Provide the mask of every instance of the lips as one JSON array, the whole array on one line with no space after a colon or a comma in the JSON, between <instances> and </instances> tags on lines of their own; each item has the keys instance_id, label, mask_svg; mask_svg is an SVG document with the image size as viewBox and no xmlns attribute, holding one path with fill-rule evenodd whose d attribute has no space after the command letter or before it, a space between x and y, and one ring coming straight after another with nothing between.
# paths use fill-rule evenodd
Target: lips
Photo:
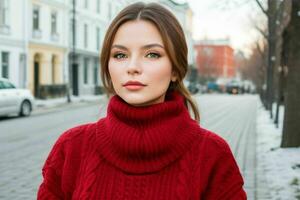
<instances>
[{"instance_id":1,"label":"lips","mask_svg":"<svg viewBox=\"0 0 300 200\"><path fill-rule=\"evenodd\" d=\"M142 82L134 81L130 81L126 82L123 86L145 86L145 84L140 83Z\"/></svg>"},{"instance_id":2,"label":"lips","mask_svg":"<svg viewBox=\"0 0 300 200\"><path fill-rule=\"evenodd\" d=\"M143 88L145 85L146 87L146 85L140 82L136 81L130 81L126 82L123 86L127 89L133 91L139 90Z\"/></svg>"}]
</instances>

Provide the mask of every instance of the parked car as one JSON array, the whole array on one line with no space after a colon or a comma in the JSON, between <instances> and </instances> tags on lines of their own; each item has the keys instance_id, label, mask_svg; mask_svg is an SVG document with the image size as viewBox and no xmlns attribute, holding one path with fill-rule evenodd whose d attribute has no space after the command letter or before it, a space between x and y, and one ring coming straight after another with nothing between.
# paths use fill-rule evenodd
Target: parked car
<instances>
[{"instance_id":1,"label":"parked car","mask_svg":"<svg viewBox=\"0 0 300 200\"><path fill-rule=\"evenodd\" d=\"M220 89L218 85L216 84L218 83L212 82L207 82L207 86L206 84L207 88L207 92L209 93L220 92Z\"/></svg>"},{"instance_id":2,"label":"parked car","mask_svg":"<svg viewBox=\"0 0 300 200\"><path fill-rule=\"evenodd\" d=\"M242 92L241 87L241 83L239 81L233 80L231 81L228 83L227 82L226 88L226 92L230 94L241 94Z\"/></svg>"},{"instance_id":3,"label":"parked car","mask_svg":"<svg viewBox=\"0 0 300 200\"><path fill-rule=\"evenodd\" d=\"M202 89L200 84L196 82L192 82L188 80L184 80L183 82L185 86L191 94L195 94L202 91L200 90Z\"/></svg>"},{"instance_id":4,"label":"parked car","mask_svg":"<svg viewBox=\"0 0 300 200\"><path fill-rule=\"evenodd\" d=\"M188 88L188 89L191 94L195 94L199 92L199 89L196 84L190 83L192 84L189 84L187 88Z\"/></svg>"},{"instance_id":5,"label":"parked car","mask_svg":"<svg viewBox=\"0 0 300 200\"><path fill-rule=\"evenodd\" d=\"M35 104L34 103L34 98L30 91L26 89L19 89L17 88L8 80L4 78L0 78L0 116L8 116L14 114L16 114L20 116L29 116L34 108Z\"/></svg>"}]
</instances>

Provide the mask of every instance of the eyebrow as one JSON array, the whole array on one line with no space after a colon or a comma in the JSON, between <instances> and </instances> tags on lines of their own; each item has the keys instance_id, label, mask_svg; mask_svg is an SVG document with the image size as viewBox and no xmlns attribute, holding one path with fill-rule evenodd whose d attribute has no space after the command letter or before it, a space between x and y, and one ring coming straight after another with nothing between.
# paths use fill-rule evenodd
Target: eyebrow
<instances>
[{"instance_id":1,"label":"eyebrow","mask_svg":"<svg viewBox=\"0 0 300 200\"><path fill-rule=\"evenodd\" d=\"M142 46L141 50L142 49L147 49L155 47L158 47L163 49L165 48L161 45L157 43L152 43L154 44L149 44ZM125 47L125 46L117 44L113 45L112 45L111 49L113 48L117 48L125 50L127 50L129 49Z\"/></svg>"}]
</instances>

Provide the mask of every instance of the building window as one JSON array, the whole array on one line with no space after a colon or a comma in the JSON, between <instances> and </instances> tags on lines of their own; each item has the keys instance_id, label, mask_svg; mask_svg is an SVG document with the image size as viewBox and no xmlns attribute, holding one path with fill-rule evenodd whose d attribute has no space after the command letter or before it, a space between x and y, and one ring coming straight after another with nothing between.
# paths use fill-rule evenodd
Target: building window
<instances>
[{"instance_id":1,"label":"building window","mask_svg":"<svg viewBox=\"0 0 300 200\"><path fill-rule=\"evenodd\" d=\"M73 30L74 26L73 28L74 22L72 18L70 21L70 25L69 29L70 33L69 36L70 34L69 40L70 38L69 42L71 47L73 47L74 43L73 45L73 39L74 35Z\"/></svg>"},{"instance_id":2,"label":"building window","mask_svg":"<svg viewBox=\"0 0 300 200\"><path fill-rule=\"evenodd\" d=\"M40 18L39 13L39 7L34 7L33 10L33 30L39 30L39 16Z\"/></svg>"},{"instance_id":3,"label":"building window","mask_svg":"<svg viewBox=\"0 0 300 200\"><path fill-rule=\"evenodd\" d=\"M101 8L101 4L100 0L97 0L96 10L98 14L99 13L100 13Z\"/></svg>"},{"instance_id":4,"label":"building window","mask_svg":"<svg viewBox=\"0 0 300 200\"><path fill-rule=\"evenodd\" d=\"M208 47L204 47L203 49L203 53L208 56L211 56L213 52L213 49Z\"/></svg>"},{"instance_id":5,"label":"building window","mask_svg":"<svg viewBox=\"0 0 300 200\"><path fill-rule=\"evenodd\" d=\"M52 55L51 66L52 64L52 84L55 84L56 70L56 56L54 55Z\"/></svg>"},{"instance_id":6,"label":"building window","mask_svg":"<svg viewBox=\"0 0 300 200\"><path fill-rule=\"evenodd\" d=\"M110 2L108 2L108 19L110 20L112 17L112 6Z\"/></svg>"},{"instance_id":7,"label":"building window","mask_svg":"<svg viewBox=\"0 0 300 200\"><path fill-rule=\"evenodd\" d=\"M2 52L1 55L2 71L2 77L5 78L9 78L9 54L8 52Z\"/></svg>"},{"instance_id":8,"label":"building window","mask_svg":"<svg viewBox=\"0 0 300 200\"><path fill-rule=\"evenodd\" d=\"M88 0L84 0L84 8L88 9Z\"/></svg>"},{"instance_id":9,"label":"building window","mask_svg":"<svg viewBox=\"0 0 300 200\"><path fill-rule=\"evenodd\" d=\"M56 34L57 32L57 11L56 13L55 11L51 13L51 34Z\"/></svg>"},{"instance_id":10,"label":"building window","mask_svg":"<svg viewBox=\"0 0 300 200\"><path fill-rule=\"evenodd\" d=\"M88 58L84 58L84 84L88 84Z\"/></svg>"},{"instance_id":11,"label":"building window","mask_svg":"<svg viewBox=\"0 0 300 200\"><path fill-rule=\"evenodd\" d=\"M98 85L98 60L96 59L94 63L95 64L94 69L94 85Z\"/></svg>"},{"instance_id":12,"label":"building window","mask_svg":"<svg viewBox=\"0 0 300 200\"><path fill-rule=\"evenodd\" d=\"M8 10L9 12L8 5L8 0L0 0L0 26L8 26Z\"/></svg>"},{"instance_id":13,"label":"building window","mask_svg":"<svg viewBox=\"0 0 300 200\"><path fill-rule=\"evenodd\" d=\"M84 47L87 48L88 46L88 25L86 24L84 24Z\"/></svg>"},{"instance_id":14,"label":"building window","mask_svg":"<svg viewBox=\"0 0 300 200\"><path fill-rule=\"evenodd\" d=\"M96 29L96 49L99 50L100 50L100 38L101 36L100 29L98 26Z\"/></svg>"}]
</instances>

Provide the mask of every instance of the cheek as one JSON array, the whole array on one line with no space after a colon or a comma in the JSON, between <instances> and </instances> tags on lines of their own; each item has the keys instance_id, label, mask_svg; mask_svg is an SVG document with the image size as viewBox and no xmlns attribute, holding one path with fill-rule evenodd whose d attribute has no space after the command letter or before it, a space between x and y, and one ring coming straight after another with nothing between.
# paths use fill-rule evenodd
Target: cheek
<instances>
[{"instance_id":1,"label":"cheek","mask_svg":"<svg viewBox=\"0 0 300 200\"><path fill-rule=\"evenodd\" d=\"M119 74L118 69L118 67L116 63L112 61L109 61L108 65L108 69L110 76L112 80L112 82L116 82L118 79L118 72Z\"/></svg>"},{"instance_id":2,"label":"cheek","mask_svg":"<svg viewBox=\"0 0 300 200\"><path fill-rule=\"evenodd\" d=\"M157 66L158 67L152 68L152 75L153 75L152 77L159 82L169 82L171 80L172 70L171 64L168 62L163 62L161 63ZM154 70L155 69L157 70Z\"/></svg>"}]
</instances>

